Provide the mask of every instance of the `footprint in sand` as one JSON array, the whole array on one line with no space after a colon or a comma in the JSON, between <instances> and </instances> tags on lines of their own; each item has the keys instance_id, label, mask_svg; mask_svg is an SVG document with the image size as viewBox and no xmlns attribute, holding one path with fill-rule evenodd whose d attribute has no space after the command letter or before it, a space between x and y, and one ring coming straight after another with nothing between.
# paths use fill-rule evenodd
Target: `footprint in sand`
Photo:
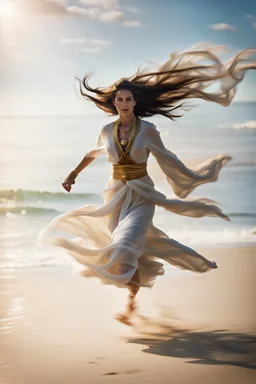
<instances>
[{"instance_id":1,"label":"footprint in sand","mask_svg":"<svg viewBox=\"0 0 256 384\"><path fill-rule=\"evenodd\" d=\"M126 374L134 374L140 372L140 370L132 369L134 370L130 370L121 372L111 372L103 373L103 375L111 375Z\"/></svg>"}]
</instances>

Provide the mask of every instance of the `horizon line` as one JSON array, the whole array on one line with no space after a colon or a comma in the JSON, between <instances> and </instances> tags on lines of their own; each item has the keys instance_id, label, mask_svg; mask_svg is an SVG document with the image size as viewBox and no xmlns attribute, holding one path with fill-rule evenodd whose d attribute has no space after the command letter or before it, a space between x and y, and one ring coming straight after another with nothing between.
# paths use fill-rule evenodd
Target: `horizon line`
<instances>
[{"instance_id":1,"label":"horizon line","mask_svg":"<svg viewBox=\"0 0 256 384\"><path fill-rule=\"evenodd\" d=\"M46 113L42 113L34 114L26 113L22 114L18 113L0 113L0 118L3 117L66 117L71 116L69 117L76 116L81 116L85 117L90 116L103 116L100 111L99 113L69 113L71 114L63 113L52 114ZM241 101L233 101L231 105L245 103L256 103L256 100L247 100L249 101L243 100L239 100ZM195 105L189 105L189 107L194 107L198 105L199 104ZM103 115L106 117L115 117L113 116Z\"/></svg>"}]
</instances>

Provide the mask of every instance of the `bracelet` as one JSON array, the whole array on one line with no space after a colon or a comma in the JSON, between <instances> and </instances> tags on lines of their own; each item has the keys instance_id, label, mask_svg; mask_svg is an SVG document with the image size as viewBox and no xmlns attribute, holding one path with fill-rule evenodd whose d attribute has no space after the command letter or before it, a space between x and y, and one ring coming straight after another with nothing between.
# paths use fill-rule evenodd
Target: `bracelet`
<instances>
[{"instance_id":1,"label":"bracelet","mask_svg":"<svg viewBox=\"0 0 256 384\"><path fill-rule=\"evenodd\" d=\"M72 171L71 171L69 175L66 177L65 181L68 181L72 183L73 185L75 182L75 180L78 175L77 174L74 170Z\"/></svg>"}]
</instances>

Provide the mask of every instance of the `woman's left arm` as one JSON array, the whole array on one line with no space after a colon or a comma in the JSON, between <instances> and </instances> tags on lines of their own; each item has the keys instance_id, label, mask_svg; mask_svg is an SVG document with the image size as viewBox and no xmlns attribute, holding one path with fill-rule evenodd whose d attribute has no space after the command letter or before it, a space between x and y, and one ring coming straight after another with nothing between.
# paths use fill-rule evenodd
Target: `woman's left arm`
<instances>
[{"instance_id":1,"label":"woman's left arm","mask_svg":"<svg viewBox=\"0 0 256 384\"><path fill-rule=\"evenodd\" d=\"M156 128L152 123L147 130L147 147L156 159L160 167L165 174L168 182L172 187L175 194L183 199L190 194L196 187L202 184L215 181L218 179L218 175L221 169L232 157L225 155L219 155L205 161L197 166L195 170L189 168L173 153L167 149L165 147L161 139L159 131Z\"/></svg>"}]
</instances>

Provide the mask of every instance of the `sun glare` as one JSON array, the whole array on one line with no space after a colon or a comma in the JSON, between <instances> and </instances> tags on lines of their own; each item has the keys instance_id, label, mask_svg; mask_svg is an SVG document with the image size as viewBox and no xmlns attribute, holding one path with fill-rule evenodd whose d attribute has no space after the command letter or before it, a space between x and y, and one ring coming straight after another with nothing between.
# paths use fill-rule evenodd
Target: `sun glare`
<instances>
[{"instance_id":1,"label":"sun glare","mask_svg":"<svg viewBox=\"0 0 256 384\"><path fill-rule=\"evenodd\" d=\"M0 0L0 18L9 18L13 15L14 11L14 5L7 0Z\"/></svg>"}]
</instances>

